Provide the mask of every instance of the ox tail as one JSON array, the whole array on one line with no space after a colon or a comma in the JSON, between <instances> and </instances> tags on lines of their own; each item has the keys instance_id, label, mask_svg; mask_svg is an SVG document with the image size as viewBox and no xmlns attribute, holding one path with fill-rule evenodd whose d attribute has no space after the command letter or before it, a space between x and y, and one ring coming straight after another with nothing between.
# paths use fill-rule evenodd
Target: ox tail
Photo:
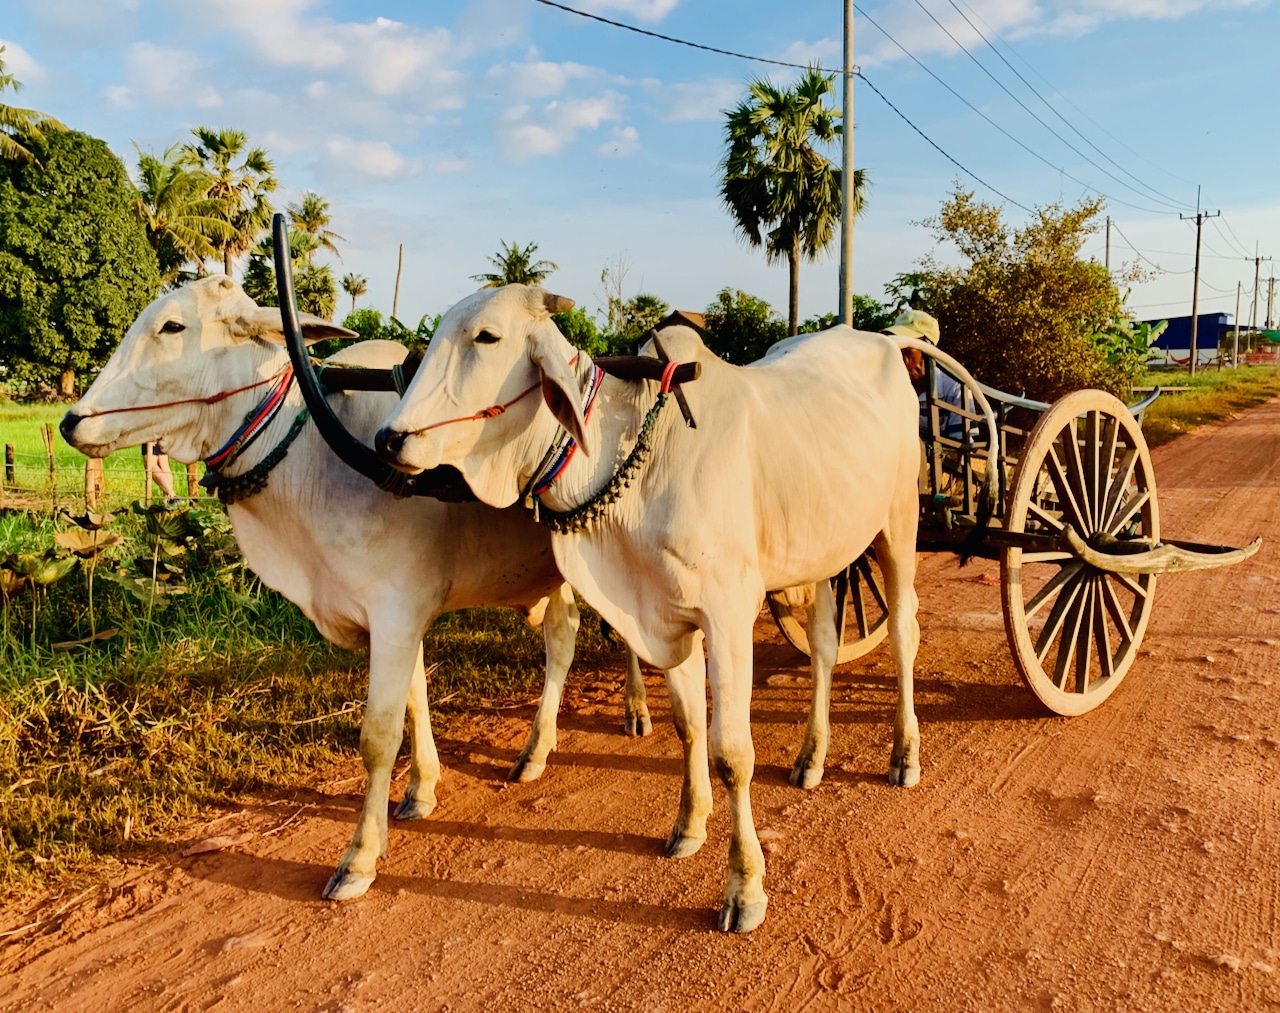
<instances>
[{"instance_id":1,"label":"ox tail","mask_svg":"<svg viewBox=\"0 0 1280 1013\"><path fill-rule=\"evenodd\" d=\"M914 349L941 364L959 380L973 397L984 417L987 426L989 439L989 457L983 484L978 497L975 527L961 545L961 565L965 564L982 544L991 520L996 513L999 492L1000 446L998 425L994 411L978 383L967 370L953 358L925 340L892 334L900 349Z\"/></svg>"}]
</instances>

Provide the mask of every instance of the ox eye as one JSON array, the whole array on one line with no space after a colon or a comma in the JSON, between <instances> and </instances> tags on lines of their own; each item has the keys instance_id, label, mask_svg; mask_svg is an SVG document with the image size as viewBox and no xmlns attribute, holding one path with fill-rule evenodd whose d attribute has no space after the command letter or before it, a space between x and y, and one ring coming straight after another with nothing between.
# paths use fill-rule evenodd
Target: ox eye
<instances>
[{"instance_id":1,"label":"ox eye","mask_svg":"<svg viewBox=\"0 0 1280 1013\"><path fill-rule=\"evenodd\" d=\"M171 320L165 323L161 328L161 333L178 333L186 330L185 326L181 321Z\"/></svg>"},{"instance_id":2,"label":"ox eye","mask_svg":"<svg viewBox=\"0 0 1280 1013\"><path fill-rule=\"evenodd\" d=\"M477 343L490 344L500 342L500 337L494 334L490 330L482 330L476 335L475 340Z\"/></svg>"}]
</instances>

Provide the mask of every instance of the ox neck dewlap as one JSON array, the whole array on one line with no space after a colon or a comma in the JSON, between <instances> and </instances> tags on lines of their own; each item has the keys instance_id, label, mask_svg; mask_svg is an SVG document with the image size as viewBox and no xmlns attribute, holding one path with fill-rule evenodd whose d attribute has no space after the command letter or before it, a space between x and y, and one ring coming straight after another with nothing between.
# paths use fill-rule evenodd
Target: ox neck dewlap
<instances>
[{"instance_id":1,"label":"ox neck dewlap","mask_svg":"<svg viewBox=\"0 0 1280 1013\"><path fill-rule=\"evenodd\" d=\"M308 418L308 411L304 408L298 415L284 437L258 464L239 475L225 475L221 471L240 457L271 424L283 408L288 390L294 379L294 369L290 365L280 375L279 381L263 401L250 411L228 441L215 453L203 459L208 471L200 483L205 488L215 492L223 503L227 505L249 498L264 488L270 473L287 454L288 448L301 432Z\"/></svg>"},{"instance_id":2,"label":"ox neck dewlap","mask_svg":"<svg viewBox=\"0 0 1280 1013\"><path fill-rule=\"evenodd\" d=\"M534 518L561 535L586 530L602 517L611 505L618 500L635 479L652 453L652 438L658 417L667 400L674 374L679 363L671 361L664 368L657 399L645 415L632 450L603 487L581 504L568 510L558 511L542 504L539 496L548 490L567 464L572 454L572 445L567 454L560 454L561 440L553 444L526 488L524 505L532 509ZM604 372L594 367L589 394L590 400L583 410L587 421ZM570 437L567 443L577 446Z\"/></svg>"}]
</instances>

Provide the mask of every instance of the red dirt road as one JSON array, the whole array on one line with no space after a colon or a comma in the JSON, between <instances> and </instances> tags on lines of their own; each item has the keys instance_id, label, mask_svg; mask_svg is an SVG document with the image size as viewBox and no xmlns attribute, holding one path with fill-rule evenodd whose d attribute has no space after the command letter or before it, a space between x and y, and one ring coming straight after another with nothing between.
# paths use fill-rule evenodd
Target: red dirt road
<instances>
[{"instance_id":1,"label":"red dirt road","mask_svg":"<svg viewBox=\"0 0 1280 1013\"><path fill-rule=\"evenodd\" d=\"M1074 719L1047 717L1017 678L1004 641L994 563L958 569L951 558L925 558L919 581L923 638L916 676L924 771L917 789L892 789L884 782L891 740L892 673L886 650L836 670L832 751L823 785L807 793L787 786L787 771L800 742L809 691L802 663L763 622L758 627L754 808L768 858L769 918L748 938L713 932L725 872L727 822L720 793L705 847L683 862L660 857L678 799L680 756L659 678L649 679L655 734L643 741L621 737L620 673L573 673L558 750L540 782L508 787L501 778L523 738L532 707L476 719L440 745L447 768L434 817L392 827L388 860L366 898L341 906L316 899L350 834L362 787L357 765L332 772L316 792L223 820L202 835L258 834L234 849L143 869L87 898L49 935L24 934L0 953L0 1010L550 1010L1187 1011L1279 1009L1280 764L1280 540L1271 521L1280 506L1280 400L1155 451L1164 532L1181 538L1243 544L1259 532L1270 539L1256 558L1236 568L1162 579L1143 653L1122 687L1099 711ZM0 932L40 915L9 911Z\"/></svg>"}]
</instances>

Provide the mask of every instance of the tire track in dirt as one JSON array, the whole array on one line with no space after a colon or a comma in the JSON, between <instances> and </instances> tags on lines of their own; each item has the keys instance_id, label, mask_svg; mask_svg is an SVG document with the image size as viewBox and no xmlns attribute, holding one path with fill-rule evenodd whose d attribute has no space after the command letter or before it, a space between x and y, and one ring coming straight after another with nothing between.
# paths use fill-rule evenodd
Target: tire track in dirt
<instances>
[{"instance_id":1,"label":"tire track in dirt","mask_svg":"<svg viewBox=\"0 0 1280 1013\"><path fill-rule=\"evenodd\" d=\"M286 1009L611 1010L1261 1010L1280 1003L1277 885L1280 881L1280 594L1280 554L1271 520L1280 505L1280 401L1182 438L1154 452L1165 534L1241 544L1260 532L1270 541L1243 567L1163 579L1143 653L1119 691L1099 711L1071 720L1046 716L1017 678L1003 637L993 563L959 569L951 558L923 558L919 583L923 639L916 676L925 777L911 792L885 786L894 684L886 651L836 670L832 751L823 785L807 793L789 787L786 776L803 731L809 689L797 658L763 621L758 627L754 808L768 860L769 920L746 939L712 932L723 876L728 824L718 790L706 847L680 863L659 858L679 792L679 750L659 680L649 678L655 735L639 742L619 736L621 671L573 674L558 750L541 782L504 787L499 780L520 744L533 708L476 718L441 746L447 772L432 819L393 826L389 858L366 899L338 907L315 899L350 833L360 796L315 792L298 797L317 808L282 831L232 850L132 872L31 948L0 951L7 982L0 1010L265 1010ZM357 774L355 765L330 773L330 785Z\"/></svg>"}]
</instances>

